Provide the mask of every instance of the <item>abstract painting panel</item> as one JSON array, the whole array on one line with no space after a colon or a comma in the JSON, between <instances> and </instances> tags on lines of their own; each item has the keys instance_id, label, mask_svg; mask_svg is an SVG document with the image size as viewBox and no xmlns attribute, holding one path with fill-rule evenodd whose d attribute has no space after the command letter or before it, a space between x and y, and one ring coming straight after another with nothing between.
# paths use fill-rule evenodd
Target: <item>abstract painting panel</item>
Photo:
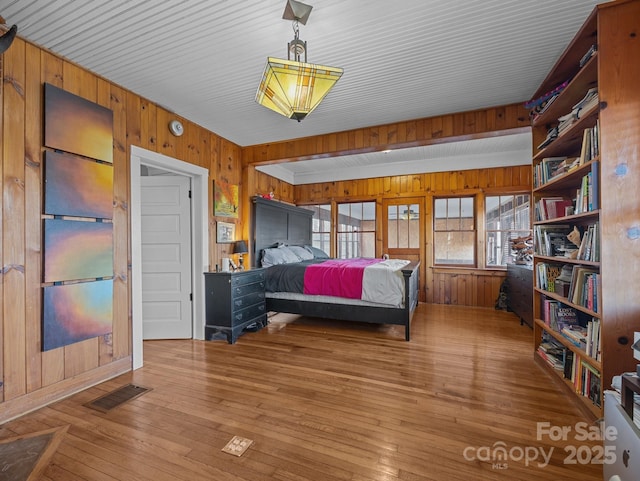
<instances>
[{"instance_id":1,"label":"abstract painting panel","mask_svg":"<svg viewBox=\"0 0 640 481\"><path fill-rule=\"evenodd\" d=\"M44 210L45 214L62 215L108 219L113 218L113 165L103 164L66 153L45 151L45 206Z\"/></svg>"},{"instance_id":2,"label":"abstract painting panel","mask_svg":"<svg viewBox=\"0 0 640 481\"><path fill-rule=\"evenodd\" d=\"M113 275L113 225L109 223L76 221L56 219L44 219L44 282L51 282L109 277Z\"/></svg>"},{"instance_id":3,"label":"abstract painting panel","mask_svg":"<svg viewBox=\"0 0 640 481\"><path fill-rule=\"evenodd\" d=\"M112 163L113 159L113 112L107 108L61 89L45 82L44 88L45 106L45 146Z\"/></svg>"},{"instance_id":4,"label":"abstract painting panel","mask_svg":"<svg viewBox=\"0 0 640 481\"><path fill-rule=\"evenodd\" d=\"M46 351L95 337L111 333L113 316L112 302L113 296L113 279L65 285L56 285L44 287L43 304L43 351Z\"/></svg>"},{"instance_id":5,"label":"abstract painting panel","mask_svg":"<svg viewBox=\"0 0 640 481\"><path fill-rule=\"evenodd\" d=\"M238 185L230 184L227 182L220 180L214 182L214 215L237 218L238 216L238 207L239 203L238 194Z\"/></svg>"}]
</instances>

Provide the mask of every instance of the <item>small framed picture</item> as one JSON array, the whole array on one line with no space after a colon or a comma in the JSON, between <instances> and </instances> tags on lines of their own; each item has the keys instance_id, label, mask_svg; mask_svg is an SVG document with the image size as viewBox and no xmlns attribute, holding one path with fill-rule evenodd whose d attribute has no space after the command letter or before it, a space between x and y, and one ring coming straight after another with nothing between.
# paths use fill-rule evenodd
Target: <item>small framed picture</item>
<instances>
[{"instance_id":1,"label":"small framed picture","mask_svg":"<svg viewBox=\"0 0 640 481\"><path fill-rule=\"evenodd\" d=\"M216 239L216 243L230 243L234 242L235 238L235 224L219 221L217 222Z\"/></svg>"}]
</instances>

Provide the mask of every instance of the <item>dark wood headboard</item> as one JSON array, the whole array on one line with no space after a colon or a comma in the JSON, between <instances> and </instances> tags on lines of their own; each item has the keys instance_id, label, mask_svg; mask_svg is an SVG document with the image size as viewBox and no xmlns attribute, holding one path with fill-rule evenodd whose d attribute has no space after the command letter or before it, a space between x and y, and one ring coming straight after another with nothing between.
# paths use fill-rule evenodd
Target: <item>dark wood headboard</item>
<instances>
[{"instance_id":1,"label":"dark wood headboard","mask_svg":"<svg viewBox=\"0 0 640 481\"><path fill-rule=\"evenodd\" d=\"M256 267L260 265L260 258L262 249L268 248L279 242L291 245L312 245L312 223L313 211L284 203L259 197L254 197L252 208L251 241L251 266Z\"/></svg>"}]
</instances>

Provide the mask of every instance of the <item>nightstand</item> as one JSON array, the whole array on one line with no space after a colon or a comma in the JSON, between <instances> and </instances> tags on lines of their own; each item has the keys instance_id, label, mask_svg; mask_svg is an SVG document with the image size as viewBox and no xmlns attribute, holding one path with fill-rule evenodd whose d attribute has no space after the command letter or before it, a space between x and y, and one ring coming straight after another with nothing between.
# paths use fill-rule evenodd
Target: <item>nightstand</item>
<instances>
[{"instance_id":1,"label":"nightstand","mask_svg":"<svg viewBox=\"0 0 640 481\"><path fill-rule=\"evenodd\" d=\"M228 272L205 272L206 312L205 339L210 340L216 339L218 335L223 334L232 345L245 330L259 330L267 324L267 317L264 288L265 284L264 268L254 268L247 270Z\"/></svg>"}]
</instances>

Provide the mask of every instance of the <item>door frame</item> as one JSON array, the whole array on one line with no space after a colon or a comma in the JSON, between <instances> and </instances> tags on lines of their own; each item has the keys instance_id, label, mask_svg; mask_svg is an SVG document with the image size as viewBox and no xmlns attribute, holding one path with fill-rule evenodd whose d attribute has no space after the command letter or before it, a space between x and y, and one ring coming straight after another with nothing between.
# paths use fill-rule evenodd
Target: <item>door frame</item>
<instances>
[{"instance_id":1,"label":"door frame","mask_svg":"<svg viewBox=\"0 0 640 481\"><path fill-rule=\"evenodd\" d=\"M426 276L428 260L426 248L427 236L426 229L427 221L430 217L430 212L427 207L427 199L425 195L408 195L397 197L383 197L380 203L381 223L381 238L380 245L383 253L389 253L388 244L388 205L418 204L420 209L419 226L419 245L418 249L420 262L419 273L419 301L422 302L426 301ZM398 255L402 256L402 249L394 249Z\"/></svg>"},{"instance_id":2,"label":"door frame","mask_svg":"<svg viewBox=\"0 0 640 481\"><path fill-rule=\"evenodd\" d=\"M192 253L191 262L193 298L192 307L192 334L194 339L204 339L205 299L204 272L209 270L208 188L209 171L205 168L135 146L131 146L130 168L131 208L130 216L131 239L132 351L132 369L137 369L143 366L142 303L141 227L141 166L145 165L162 169L178 175L190 177L192 197L191 222L192 228L191 235Z\"/></svg>"}]
</instances>

